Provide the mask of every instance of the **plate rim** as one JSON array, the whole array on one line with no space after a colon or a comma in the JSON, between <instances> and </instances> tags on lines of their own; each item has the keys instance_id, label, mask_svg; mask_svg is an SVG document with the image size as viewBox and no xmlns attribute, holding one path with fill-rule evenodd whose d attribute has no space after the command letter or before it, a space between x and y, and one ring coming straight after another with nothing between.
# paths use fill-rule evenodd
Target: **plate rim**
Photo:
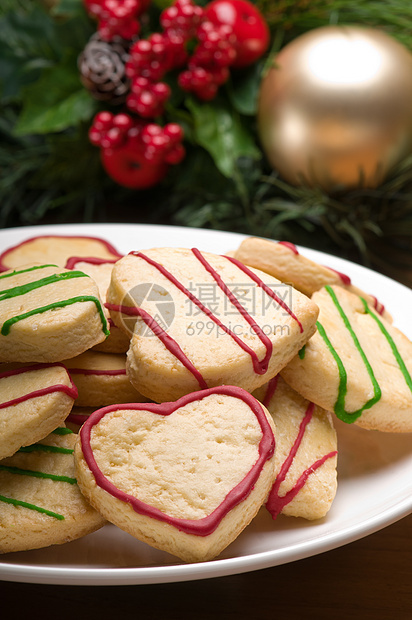
<instances>
[{"instance_id":1,"label":"plate rim","mask_svg":"<svg viewBox=\"0 0 412 620\"><path fill-rule=\"evenodd\" d=\"M0 561L0 580L27 583L71 585L138 585L189 581L233 575L281 565L330 551L376 532L396 522L412 512L412 493L407 494L405 488L405 495L396 496L383 512L374 513L364 521L323 534L319 537L312 536L306 541L300 541L279 550L271 550L239 556L212 560L208 562L120 568L116 567L72 567L33 565L25 563L9 563ZM0 229L0 249L3 250L3 241L6 235L18 235L23 239L42 234L70 234L70 231L79 231L79 235L87 235L87 228L90 235L106 238L114 229L118 230L127 227L167 233L171 230L184 235L192 233L206 238L218 235L238 242L250 235L229 231L180 226L116 222L112 223L80 223L35 225ZM412 290L403 284L369 268L346 259L321 251L297 245L299 251L313 260L318 260L322 257L332 258L334 263L349 269L354 266L366 277L370 274L410 295ZM120 252L119 242L109 238L109 239ZM412 491L412 479L409 490Z\"/></svg>"}]
</instances>

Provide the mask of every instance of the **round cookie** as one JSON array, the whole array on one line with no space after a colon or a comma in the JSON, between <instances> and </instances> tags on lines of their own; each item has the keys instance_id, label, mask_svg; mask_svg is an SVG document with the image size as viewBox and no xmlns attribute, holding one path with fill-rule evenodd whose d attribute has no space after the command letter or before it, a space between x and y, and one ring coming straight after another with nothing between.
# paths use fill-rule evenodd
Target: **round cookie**
<instances>
[{"instance_id":1,"label":"round cookie","mask_svg":"<svg viewBox=\"0 0 412 620\"><path fill-rule=\"evenodd\" d=\"M121 257L121 256L114 246L105 240L98 237L79 236L71 235L39 235L27 239L14 246L8 248L0 254L0 271L5 271L11 269L16 269L29 263L52 263L64 268L69 257L74 256L83 256L87 257L91 256L108 260L115 260Z\"/></svg>"},{"instance_id":2,"label":"round cookie","mask_svg":"<svg viewBox=\"0 0 412 620\"><path fill-rule=\"evenodd\" d=\"M126 355L103 353L95 351L87 351L81 355L63 362L69 372L78 391L78 396L75 402L76 406L96 408L117 403L138 402L145 402L147 399L137 392L130 382L126 373Z\"/></svg>"},{"instance_id":3,"label":"round cookie","mask_svg":"<svg viewBox=\"0 0 412 620\"><path fill-rule=\"evenodd\" d=\"M412 432L412 344L403 333L372 310L365 300L340 287L327 286L312 296L320 311L317 331L300 353L280 372L286 382L304 397L327 410L332 411L345 422L354 423L364 428L390 432Z\"/></svg>"},{"instance_id":4,"label":"round cookie","mask_svg":"<svg viewBox=\"0 0 412 620\"><path fill-rule=\"evenodd\" d=\"M250 236L243 241L235 253L235 258L247 265L261 270L284 282L288 282L300 291L310 297L317 291L327 285L339 285L365 298L369 305L387 320L391 320L391 316L377 298L364 292L352 284L351 280L347 275L334 270L329 267L321 265L309 259L301 254L293 243L287 242L275 242Z\"/></svg>"},{"instance_id":5,"label":"round cookie","mask_svg":"<svg viewBox=\"0 0 412 620\"><path fill-rule=\"evenodd\" d=\"M133 333L128 353L127 370L130 380L139 392L155 402L174 400L193 391L224 384L238 386L250 391L264 384L282 368L298 351L314 332L318 309L314 303L296 290L261 272L248 268L232 258L183 248L161 248L128 254L114 265L107 299L112 318L119 327Z\"/></svg>"},{"instance_id":6,"label":"round cookie","mask_svg":"<svg viewBox=\"0 0 412 620\"><path fill-rule=\"evenodd\" d=\"M66 263L65 268L72 270L76 269L82 271L92 278L96 283L98 287L101 300L106 303L106 298L107 292L110 282L113 266L117 259L109 260L91 257L82 258L80 257L70 257ZM109 311L104 306L104 312L110 328L110 335L101 343L95 345L94 349L102 352L115 353L126 353L128 349L130 341L130 337L117 327L111 319Z\"/></svg>"},{"instance_id":7,"label":"round cookie","mask_svg":"<svg viewBox=\"0 0 412 620\"><path fill-rule=\"evenodd\" d=\"M20 447L29 445L43 438L64 422L71 410L77 395L77 390L64 366L60 364L40 364L17 368L12 365L1 365L0 374L0 459L13 455Z\"/></svg>"},{"instance_id":8,"label":"round cookie","mask_svg":"<svg viewBox=\"0 0 412 620\"><path fill-rule=\"evenodd\" d=\"M337 438L330 413L307 401L283 381L279 375L253 394L266 406L273 419L276 427L276 446L275 463L276 479L266 502L266 507L274 519L280 514L312 520L323 518L330 509L337 490Z\"/></svg>"},{"instance_id":9,"label":"round cookie","mask_svg":"<svg viewBox=\"0 0 412 620\"><path fill-rule=\"evenodd\" d=\"M39 442L20 450L10 458L3 459L0 463L0 553L5 553L35 549L68 542L86 535L102 527L107 521L89 505L80 491L75 478L73 451L77 436L66 428L59 428Z\"/></svg>"},{"instance_id":10,"label":"round cookie","mask_svg":"<svg viewBox=\"0 0 412 620\"><path fill-rule=\"evenodd\" d=\"M54 362L78 355L105 339L109 332L97 286L91 278L82 272L65 270L53 265L35 265L29 264L17 270L11 270L0 274L0 361L11 362Z\"/></svg>"},{"instance_id":11,"label":"round cookie","mask_svg":"<svg viewBox=\"0 0 412 620\"><path fill-rule=\"evenodd\" d=\"M205 561L215 557L238 536L258 512L274 481L274 426L271 418L263 406L247 392L229 385L191 394L173 403L112 406L94 412L81 428L75 450L76 469L79 486L90 503L111 522L140 540L189 562Z\"/></svg>"}]
</instances>

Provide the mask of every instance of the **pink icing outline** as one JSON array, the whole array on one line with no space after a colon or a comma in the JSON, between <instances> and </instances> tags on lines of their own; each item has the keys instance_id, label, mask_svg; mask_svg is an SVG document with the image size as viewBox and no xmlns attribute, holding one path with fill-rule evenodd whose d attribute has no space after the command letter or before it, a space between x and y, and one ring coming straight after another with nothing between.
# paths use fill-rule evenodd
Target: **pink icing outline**
<instances>
[{"instance_id":1,"label":"pink icing outline","mask_svg":"<svg viewBox=\"0 0 412 620\"><path fill-rule=\"evenodd\" d=\"M68 258L66 263L65 268L72 270L77 263L83 262L96 265L107 264L115 264L122 256L117 259L107 259L95 257L89 257L73 256Z\"/></svg>"},{"instance_id":2,"label":"pink icing outline","mask_svg":"<svg viewBox=\"0 0 412 620\"><path fill-rule=\"evenodd\" d=\"M81 429L79 435L84 458L98 486L114 497L129 504L136 513L165 522L183 532L199 536L207 536L214 532L224 517L237 505L248 497L260 475L265 464L273 455L275 447L275 441L272 430L267 419L262 406L253 396L242 389L232 386L223 386L215 388L211 388L184 396L177 401L159 404L138 403L108 406L92 413ZM120 490L104 476L97 464L90 444L92 428L108 413L121 410L145 410L163 416L171 415L176 410L192 402L201 400L213 394L221 394L238 398L247 404L256 416L262 431L262 438L259 444L259 455L257 460L245 477L227 495L223 501L210 515L198 520L183 519L172 517L157 509Z\"/></svg>"},{"instance_id":3,"label":"pink icing outline","mask_svg":"<svg viewBox=\"0 0 412 620\"><path fill-rule=\"evenodd\" d=\"M24 240L15 245L8 248L0 254L0 272L10 270L8 269L12 268L4 264L4 260L7 255L25 245L38 239L60 238L67 239L87 239L99 242L100 243L105 246L108 251L114 256L121 258L122 256L114 246L109 242L102 238L98 237L83 235L36 235L38 236L31 237Z\"/></svg>"},{"instance_id":4,"label":"pink icing outline","mask_svg":"<svg viewBox=\"0 0 412 620\"><path fill-rule=\"evenodd\" d=\"M0 409L19 404L28 400L55 392L64 392L70 397L75 400L78 396L78 391L70 375L65 366L61 363L46 363L42 364L38 364L7 371L0 373L0 380L3 378L20 374L27 372L40 370L45 368L56 367L61 367L66 371L70 379L71 387L63 384L57 384L33 391L20 397L15 398L0 404Z\"/></svg>"}]
</instances>

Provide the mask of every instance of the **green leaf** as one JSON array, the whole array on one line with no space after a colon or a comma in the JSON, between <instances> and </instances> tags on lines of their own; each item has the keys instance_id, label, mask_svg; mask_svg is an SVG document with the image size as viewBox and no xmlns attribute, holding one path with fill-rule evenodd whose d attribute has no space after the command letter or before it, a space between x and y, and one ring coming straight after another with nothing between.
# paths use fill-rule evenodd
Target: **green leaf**
<instances>
[{"instance_id":1,"label":"green leaf","mask_svg":"<svg viewBox=\"0 0 412 620\"><path fill-rule=\"evenodd\" d=\"M220 172L227 177L231 177L235 171L237 159L242 156L248 156L258 160L261 154L255 143L253 135L249 131L237 112L233 110L227 101L220 97L209 103L199 102L192 98L187 98L186 105L193 115L194 125L194 140L209 152Z\"/></svg>"},{"instance_id":2,"label":"green leaf","mask_svg":"<svg viewBox=\"0 0 412 620\"><path fill-rule=\"evenodd\" d=\"M81 14L85 16L85 9L82 0L57 0L57 1L51 10L51 15L62 16L73 16Z\"/></svg>"},{"instance_id":3,"label":"green leaf","mask_svg":"<svg viewBox=\"0 0 412 620\"><path fill-rule=\"evenodd\" d=\"M75 125L92 117L97 105L88 92L83 88L79 79L75 56L71 52L62 63L51 68L44 70L39 80L24 89L23 98L23 109L15 129L15 135L36 134L43 134L61 131Z\"/></svg>"},{"instance_id":4,"label":"green leaf","mask_svg":"<svg viewBox=\"0 0 412 620\"><path fill-rule=\"evenodd\" d=\"M256 114L258 98L261 80L262 65L259 63L233 73L231 82L227 84L227 89L231 103L237 111L241 114L252 116Z\"/></svg>"}]
</instances>

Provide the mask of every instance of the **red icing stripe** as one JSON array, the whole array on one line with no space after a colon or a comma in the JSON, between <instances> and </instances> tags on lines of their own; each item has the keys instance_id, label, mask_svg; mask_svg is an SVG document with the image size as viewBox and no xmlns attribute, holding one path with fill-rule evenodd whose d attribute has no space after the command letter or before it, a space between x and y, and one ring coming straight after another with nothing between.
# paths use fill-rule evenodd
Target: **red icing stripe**
<instances>
[{"instance_id":1,"label":"red icing stripe","mask_svg":"<svg viewBox=\"0 0 412 620\"><path fill-rule=\"evenodd\" d=\"M141 403L109 406L94 412L83 425L80 431L81 446L85 460L96 481L97 485L116 498L124 502L129 503L135 512L167 523L183 532L199 536L207 536L214 532L224 517L237 505L246 499L254 487L266 462L273 456L275 445L274 436L263 409L259 402L250 394L239 388L231 386L222 386L187 395L172 403L153 404ZM92 428L106 415L113 411L126 410L145 410L159 415L168 416L178 409L192 402L201 400L213 394L218 394L230 396L240 399L248 405L258 420L262 433L262 438L259 444L258 457L255 463L245 477L228 494L220 505L208 516L198 520L182 519L172 517L132 496L120 490L104 476L97 464L90 444Z\"/></svg>"},{"instance_id":2,"label":"red icing stripe","mask_svg":"<svg viewBox=\"0 0 412 620\"><path fill-rule=\"evenodd\" d=\"M343 285L344 284L346 286L350 286L351 284L351 278L345 274L332 268L328 266L327 268L331 271L338 275Z\"/></svg>"},{"instance_id":3,"label":"red icing stripe","mask_svg":"<svg viewBox=\"0 0 412 620\"><path fill-rule=\"evenodd\" d=\"M296 321L299 327L301 334L304 330L302 325L295 315L283 300L278 297L274 291L269 287L253 272L246 266L236 259L225 255L225 258L234 264L242 271L254 281L258 286L264 290L266 294L270 297Z\"/></svg>"},{"instance_id":4,"label":"red icing stripe","mask_svg":"<svg viewBox=\"0 0 412 620\"><path fill-rule=\"evenodd\" d=\"M265 407L269 407L272 398L276 390L278 382L278 379L279 375L277 375L271 379L268 383L267 385L267 389L264 397L263 404Z\"/></svg>"},{"instance_id":5,"label":"red icing stripe","mask_svg":"<svg viewBox=\"0 0 412 620\"><path fill-rule=\"evenodd\" d=\"M299 252L295 244L292 243L287 241L280 241L279 244L284 246L290 249L295 255L299 255Z\"/></svg>"},{"instance_id":6,"label":"red icing stripe","mask_svg":"<svg viewBox=\"0 0 412 620\"><path fill-rule=\"evenodd\" d=\"M330 458L336 456L337 451L330 452L317 460L301 474L294 487L287 492L284 496L279 496L279 489L287 475L304 437L305 431L312 418L315 405L313 403L309 403L304 416L300 424L297 436L287 457L282 465L267 499L266 507L274 519L279 515L287 504L289 504L303 487L310 475ZM277 387L277 376L268 383L267 390L264 399L264 405L268 407Z\"/></svg>"},{"instance_id":7,"label":"red icing stripe","mask_svg":"<svg viewBox=\"0 0 412 620\"><path fill-rule=\"evenodd\" d=\"M36 390L5 402L0 403L0 409L1 409L24 402L30 399L56 392L64 392L73 399L78 398L78 390L71 379L71 385L69 386L62 384L57 384ZM31 366L16 369L0 373L0 379L11 376L13 376L27 372L40 370L46 368L58 366L62 367L67 371L63 364L59 363L52 363L48 364L38 364Z\"/></svg>"},{"instance_id":8,"label":"red icing stripe","mask_svg":"<svg viewBox=\"0 0 412 620\"><path fill-rule=\"evenodd\" d=\"M89 369L77 368L73 368L67 367L69 374L73 374L96 375L104 375L113 376L122 375L126 375L126 369L108 370Z\"/></svg>"},{"instance_id":9,"label":"red icing stripe","mask_svg":"<svg viewBox=\"0 0 412 620\"><path fill-rule=\"evenodd\" d=\"M170 352L173 355L181 362L183 366L187 368L196 379L201 389L207 388L207 385L203 377L186 355L176 341L168 335L166 331L159 325L160 324L144 310L137 307L131 307L107 303L106 302L105 307L110 310L133 316L140 317Z\"/></svg>"},{"instance_id":10,"label":"red icing stripe","mask_svg":"<svg viewBox=\"0 0 412 620\"><path fill-rule=\"evenodd\" d=\"M385 311L385 307L375 296L371 296L373 300L373 306L376 311L379 315L383 315L384 311Z\"/></svg>"}]
</instances>

